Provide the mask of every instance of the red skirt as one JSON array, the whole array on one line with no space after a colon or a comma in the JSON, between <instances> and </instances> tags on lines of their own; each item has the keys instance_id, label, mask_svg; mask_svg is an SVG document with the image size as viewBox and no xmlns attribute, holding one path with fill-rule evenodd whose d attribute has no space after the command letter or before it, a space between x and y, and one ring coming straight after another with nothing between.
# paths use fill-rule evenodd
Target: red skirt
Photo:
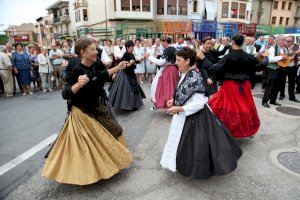
<instances>
[{"instance_id":1,"label":"red skirt","mask_svg":"<svg viewBox=\"0 0 300 200\"><path fill-rule=\"evenodd\" d=\"M217 93L209 100L209 104L214 113L227 127L230 130L233 137L240 137L238 138L248 137L253 135L259 130L260 122L251 91L251 83L247 80L241 83L230 80L226 80L223 84Z\"/></svg>"},{"instance_id":2,"label":"red skirt","mask_svg":"<svg viewBox=\"0 0 300 200\"><path fill-rule=\"evenodd\" d=\"M161 76L158 81L157 87L155 93L155 98L156 102L155 103L155 107L159 109L163 109L167 108L167 102L172 99L173 99L174 90L175 90L177 83L179 79L179 73L178 68L174 65L170 65L164 68Z\"/></svg>"}]
</instances>

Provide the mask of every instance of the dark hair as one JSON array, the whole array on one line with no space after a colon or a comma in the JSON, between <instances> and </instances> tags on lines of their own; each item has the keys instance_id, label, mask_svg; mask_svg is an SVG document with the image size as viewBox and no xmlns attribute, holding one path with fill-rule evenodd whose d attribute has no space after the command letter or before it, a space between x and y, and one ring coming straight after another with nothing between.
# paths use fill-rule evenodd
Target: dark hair
<instances>
[{"instance_id":1,"label":"dark hair","mask_svg":"<svg viewBox=\"0 0 300 200\"><path fill-rule=\"evenodd\" d=\"M126 41L125 45L126 49L131 48L129 47L134 47L134 42L131 40L127 40L129 41Z\"/></svg>"},{"instance_id":2,"label":"dark hair","mask_svg":"<svg viewBox=\"0 0 300 200\"><path fill-rule=\"evenodd\" d=\"M14 47L15 45L15 49L17 49L17 45L18 47L20 45L23 49L24 47L24 45L23 44L18 42L19 43L15 43Z\"/></svg>"},{"instance_id":3,"label":"dark hair","mask_svg":"<svg viewBox=\"0 0 300 200\"><path fill-rule=\"evenodd\" d=\"M142 39L139 38L135 39L135 42L139 41L140 42L142 41L140 40Z\"/></svg>"},{"instance_id":4,"label":"dark hair","mask_svg":"<svg viewBox=\"0 0 300 200\"><path fill-rule=\"evenodd\" d=\"M211 40L212 40L212 37L210 36L206 36L202 41L203 45L206 41Z\"/></svg>"},{"instance_id":5,"label":"dark hair","mask_svg":"<svg viewBox=\"0 0 300 200\"><path fill-rule=\"evenodd\" d=\"M178 35L177 38L177 40L183 38L185 38L181 35Z\"/></svg>"},{"instance_id":6,"label":"dark hair","mask_svg":"<svg viewBox=\"0 0 300 200\"><path fill-rule=\"evenodd\" d=\"M107 39L106 42L110 42L112 45L112 40L111 39Z\"/></svg>"},{"instance_id":7,"label":"dark hair","mask_svg":"<svg viewBox=\"0 0 300 200\"><path fill-rule=\"evenodd\" d=\"M236 34L238 35L233 36L232 40L237 44L235 45L242 46L244 42L244 36L240 34Z\"/></svg>"},{"instance_id":8,"label":"dark hair","mask_svg":"<svg viewBox=\"0 0 300 200\"><path fill-rule=\"evenodd\" d=\"M273 35L270 35L269 38L273 37L271 38L275 39L277 38Z\"/></svg>"},{"instance_id":9,"label":"dark hair","mask_svg":"<svg viewBox=\"0 0 300 200\"><path fill-rule=\"evenodd\" d=\"M191 38L189 37L185 37L184 40L187 41L191 41Z\"/></svg>"},{"instance_id":10,"label":"dark hair","mask_svg":"<svg viewBox=\"0 0 300 200\"><path fill-rule=\"evenodd\" d=\"M172 42L172 38L168 36L162 36L160 40L163 42L167 42L169 44L173 43Z\"/></svg>"},{"instance_id":11,"label":"dark hair","mask_svg":"<svg viewBox=\"0 0 300 200\"><path fill-rule=\"evenodd\" d=\"M185 60L190 59L190 66L193 66L195 63L197 54L196 51L187 47L185 47L180 50L176 52L176 56L178 56L184 58Z\"/></svg>"},{"instance_id":12,"label":"dark hair","mask_svg":"<svg viewBox=\"0 0 300 200\"><path fill-rule=\"evenodd\" d=\"M91 39L86 37L81 37L83 38L80 38L76 41L75 46L75 55L76 53L79 57L80 56L80 52L81 50L85 50L89 45L94 43L95 42Z\"/></svg>"}]
</instances>

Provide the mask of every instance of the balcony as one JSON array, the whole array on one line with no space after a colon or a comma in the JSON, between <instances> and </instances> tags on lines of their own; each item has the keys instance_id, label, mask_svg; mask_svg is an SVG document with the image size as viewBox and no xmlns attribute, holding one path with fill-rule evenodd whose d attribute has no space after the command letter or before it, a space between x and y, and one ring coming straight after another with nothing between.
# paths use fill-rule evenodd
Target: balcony
<instances>
[{"instance_id":1,"label":"balcony","mask_svg":"<svg viewBox=\"0 0 300 200\"><path fill-rule=\"evenodd\" d=\"M88 7L87 1L85 0L75 0L74 5L73 3L74 7L74 11L75 10L81 7Z\"/></svg>"},{"instance_id":2,"label":"balcony","mask_svg":"<svg viewBox=\"0 0 300 200\"><path fill-rule=\"evenodd\" d=\"M67 23L71 21L70 18L70 16L68 15L63 15L65 16L60 16L60 21L63 23Z\"/></svg>"},{"instance_id":3,"label":"balcony","mask_svg":"<svg viewBox=\"0 0 300 200\"><path fill-rule=\"evenodd\" d=\"M52 20L48 20L46 25L51 25L49 26L54 25L54 21Z\"/></svg>"},{"instance_id":4,"label":"balcony","mask_svg":"<svg viewBox=\"0 0 300 200\"><path fill-rule=\"evenodd\" d=\"M57 17L53 19L53 21L55 24L60 22L60 18L58 17Z\"/></svg>"}]
</instances>

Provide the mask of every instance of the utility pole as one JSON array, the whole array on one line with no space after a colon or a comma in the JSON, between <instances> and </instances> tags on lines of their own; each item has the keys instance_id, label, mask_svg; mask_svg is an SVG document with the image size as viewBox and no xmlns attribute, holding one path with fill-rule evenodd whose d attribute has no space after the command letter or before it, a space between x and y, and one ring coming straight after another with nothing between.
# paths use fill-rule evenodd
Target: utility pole
<instances>
[{"instance_id":1,"label":"utility pole","mask_svg":"<svg viewBox=\"0 0 300 200\"><path fill-rule=\"evenodd\" d=\"M106 31L105 35L107 35L107 11L106 4L106 0L104 0L105 4L105 21L106 27Z\"/></svg>"}]
</instances>

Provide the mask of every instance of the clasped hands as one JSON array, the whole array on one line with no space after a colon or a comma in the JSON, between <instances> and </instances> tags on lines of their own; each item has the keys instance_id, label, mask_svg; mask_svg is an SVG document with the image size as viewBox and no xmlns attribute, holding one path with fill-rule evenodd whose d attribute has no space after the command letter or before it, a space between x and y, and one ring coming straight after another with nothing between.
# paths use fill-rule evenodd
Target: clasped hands
<instances>
[{"instance_id":1,"label":"clasped hands","mask_svg":"<svg viewBox=\"0 0 300 200\"><path fill-rule=\"evenodd\" d=\"M178 106L174 106L174 100L172 99L173 100L169 100L167 103L168 108L167 111L168 114L173 115L177 114L184 111L182 107Z\"/></svg>"}]
</instances>

